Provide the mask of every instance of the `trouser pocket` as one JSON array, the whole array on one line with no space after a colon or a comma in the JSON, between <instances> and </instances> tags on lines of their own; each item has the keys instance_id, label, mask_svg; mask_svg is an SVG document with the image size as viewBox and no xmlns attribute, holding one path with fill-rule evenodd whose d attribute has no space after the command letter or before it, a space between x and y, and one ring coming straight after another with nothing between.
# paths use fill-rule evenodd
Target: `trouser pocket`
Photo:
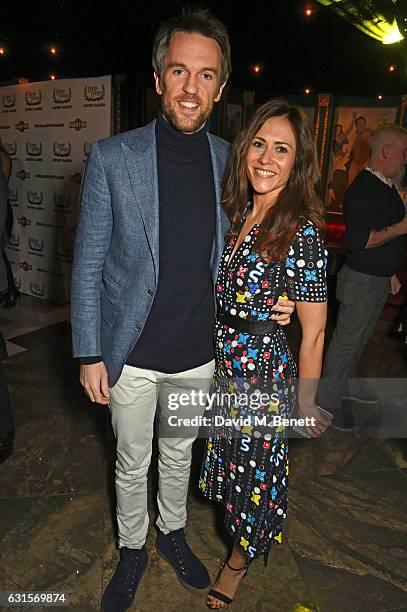
<instances>
[{"instance_id":1,"label":"trouser pocket","mask_svg":"<svg viewBox=\"0 0 407 612\"><path fill-rule=\"evenodd\" d=\"M365 295L368 289L369 283L369 279L360 275L360 278L356 272L354 276L351 271L349 275L347 270L342 269L338 274L336 294L337 299L345 304L353 305Z\"/></svg>"}]
</instances>

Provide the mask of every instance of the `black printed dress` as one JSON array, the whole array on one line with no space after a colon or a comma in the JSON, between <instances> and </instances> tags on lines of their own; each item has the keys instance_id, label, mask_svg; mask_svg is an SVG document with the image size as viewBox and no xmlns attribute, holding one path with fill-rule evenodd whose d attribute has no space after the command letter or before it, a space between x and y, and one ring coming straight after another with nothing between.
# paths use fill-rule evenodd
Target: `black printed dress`
<instances>
[{"instance_id":1,"label":"black printed dress","mask_svg":"<svg viewBox=\"0 0 407 612\"><path fill-rule=\"evenodd\" d=\"M205 415L210 424L207 429L207 440L199 482L199 486L205 498L222 502L225 507L225 527L249 559L268 552L272 544L281 543L283 520L286 516L288 476L288 445L286 428L282 425L263 428L261 418L254 422L253 415L270 417L276 415L283 417L293 416L296 402L296 365L285 336L284 327L279 326L271 333L256 335L242 332L223 324L217 319L215 326L216 366L211 392L215 398L225 397L224 393L235 399L229 402L215 401ZM246 320L267 321L272 313L271 308L279 299L288 297L297 301L322 302L327 300L326 275L327 253L318 230L311 222L304 220L283 262L268 263L251 248L259 231L259 225L254 226L234 255L229 268L228 261L233 251L237 238L233 237L226 245L221 259L217 283L217 295L218 309ZM260 392L264 394L253 408L249 401L240 402L241 398L255 397ZM230 425L231 419L235 419L236 424Z\"/></svg>"}]
</instances>

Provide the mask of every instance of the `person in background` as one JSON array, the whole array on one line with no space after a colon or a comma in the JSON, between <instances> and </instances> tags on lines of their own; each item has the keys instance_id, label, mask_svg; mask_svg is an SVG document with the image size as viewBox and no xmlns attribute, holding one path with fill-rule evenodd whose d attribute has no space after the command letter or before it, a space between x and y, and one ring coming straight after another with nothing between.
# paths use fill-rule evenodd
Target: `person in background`
<instances>
[{"instance_id":1,"label":"person in background","mask_svg":"<svg viewBox=\"0 0 407 612\"><path fill-rule=\"evenodd\" d=\"M14 434L14 425L7 384L2 365L2 361L7 355L6 347L4 337L0 329L0 463L6 460L11 454L13 450ZM0 140L0 238L3 242L3 253L4 249L7 214L7 205L9 192L8 183L11 171L11 161ZM6 291L8 286L7 273L7 269L4 259L0 256L0 292Z\"/></svg>"},{"instance_id":2,"label":"person in background","mask_svg":"<svg viewBox=\"0 0 407 612\"><path fill-rule=\"evenodd\" d=\"M379 399L369 387L356 379L358 362L367 343L373 332L390 292L396 295L401 285L396 274L400 268L407 244L407 214L402 200L394 184L403 171L407 158L407 130L394 124L385 124L376 129L369 138L370 156L369 165L360 172L346 192L344 209L345 235L347 250L345 262L338 274L336 296L340 303L337 322L324 361L323 375L318 393L318 400L321 406L334 414L334 426L339 430L352 431L354 427L353 418L342 404L342 400L351 400L367 406L377 404Z\"/></svg>"},{"instance_id":3,"label":"person in background","mask_svg":"<svg viewBox=\"0 0 407 612\"><path fill-rule=\"evenodd\" d=\"M220 262L217 286L218 309L215 328L215 376L211 395L216 398L239 396L231 406L218 401L207 415L211 421L199 486L208 499L222 502L225 507L225 526L233 541L233 548L207 598L207 606L212 609L223 608L231 603L251 561L261 555L267 556L271 546L281 542L283 521L286 515L288 478L288 439L284 427L260 427L256 416L291 418L297 401L297 368L283 329L271 319L273 305L282 297L294 299L303 334L299 354L298 406L300 418L309 417L307 433L316 438L330 425L330 420L322 416L315 402L315 394L321 370L327 310L326 266L327 256L321 233L323 226L323 205L314 191L319 175L315 144L308 119L301 109L282 100L271 100L259 108L235 142L224 179L223 206L232 224ZM250 418L250 424L221 427L218 423ZM264 405L250 409L251 399L261 394Z\"/></svg>"}]
</instances>

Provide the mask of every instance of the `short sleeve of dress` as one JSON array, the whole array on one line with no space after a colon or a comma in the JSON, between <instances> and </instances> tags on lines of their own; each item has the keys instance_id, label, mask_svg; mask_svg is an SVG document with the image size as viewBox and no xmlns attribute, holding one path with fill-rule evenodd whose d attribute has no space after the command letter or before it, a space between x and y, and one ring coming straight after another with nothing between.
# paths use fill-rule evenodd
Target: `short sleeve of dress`
<instances>
[{"instance_id":1,"label":"short sleeve of dress","mask_svg":"<svg viewBox=\"0 0 407 612\"><path fill-rule=\"evenodd\" d=\"M290 298L296 301L321 302L327 301L327 285L326 281L327 253L320 233L317 227L308 220L298 231L292 244L289 249L285 264L287 288L287 292Z\"/></svg>"}]
</instances>

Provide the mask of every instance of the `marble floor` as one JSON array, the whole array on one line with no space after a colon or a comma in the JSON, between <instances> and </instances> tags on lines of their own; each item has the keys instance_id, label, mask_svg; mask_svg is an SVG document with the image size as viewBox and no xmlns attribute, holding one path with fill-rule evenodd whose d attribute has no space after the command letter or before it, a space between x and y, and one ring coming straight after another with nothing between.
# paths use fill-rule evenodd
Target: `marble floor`
<instances>
[{"instance_id":1,"label":"marble floor","mask_svg":"<svg viewBox=\"0 0 407 612\"><path fill-rule=\"evenodd\" d=\"M85 611L99 610L102 591L111 576L118 559L115 537L113 490L114 444L106 407L89 404L79 385L77 364L71 359L69 309L24 296L16 308L0 311L0 326L8 342L9 356L4 363L16 420L15 452L0 468L0 591L44 591L69 594L69 604L62 609ZM331 439L290 441L290 477L289 510L283 543L273 548L266 568L259 562L253 564L231 609L246 612L385 612L407 610L407 439L342 435ZM133 609L142 612L183 612L206 609L204 596L191 594L179 585L170 567L155 553L155 452L149 479L151 523L147 544L151 566L140 587ZM226 555L228 543L222 533L222 510L201 499L196 486L203 441L195 442L188 509L189 518L187 532L191 545L215 578L220 562ZM405 347L388 336L388 323L380 321L361 362L362 376L404 379L407 371ZM293 344L298 340L298 326L294 321L289 331ZM23 610L27 607L3 606L3 610Z\"/></svg>"}]
</instances>

